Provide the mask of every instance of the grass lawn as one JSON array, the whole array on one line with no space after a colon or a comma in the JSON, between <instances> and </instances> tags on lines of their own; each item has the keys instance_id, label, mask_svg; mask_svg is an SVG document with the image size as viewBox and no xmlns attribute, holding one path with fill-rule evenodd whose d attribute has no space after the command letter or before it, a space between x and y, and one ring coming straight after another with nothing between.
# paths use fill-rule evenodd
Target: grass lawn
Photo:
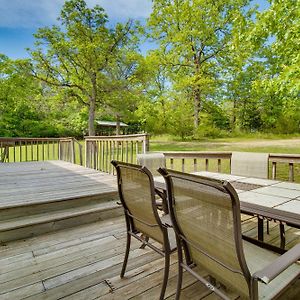
<instances>
[{"instance_id":1,"label":"grass lawn","mask_svg":"<svg viewBox=\"0 0 300 300\"><path fill-rule=\"evenodd\" d=\"M167 136L161 136L151 137L150 142L150 151L243 151L256 152L279 153L283 153L300 154L300 136L289 136L278 136L277 139L273 137L272 139L266 138L256 138L255 136L243 138L210 139L199 141L181 141L173 140Z\"/></svg>"}]
</instances>

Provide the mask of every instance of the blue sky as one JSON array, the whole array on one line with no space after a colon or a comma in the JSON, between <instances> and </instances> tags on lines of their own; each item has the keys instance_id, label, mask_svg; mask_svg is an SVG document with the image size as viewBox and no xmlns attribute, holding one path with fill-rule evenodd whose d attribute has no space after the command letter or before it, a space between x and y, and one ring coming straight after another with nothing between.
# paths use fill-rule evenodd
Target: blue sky
<instances>
[{"instance_id":1,"label":"blue sky","mask_svg":"<svg viewBox=\"0 0 300 300\"><path fill-rule=\"evenodd\" d=\"M34 40L33 35L39 27L54 25L65 0L0 0L0 52L13 59L29 57L25 49L33 46ZM149 16L151 9L151 0L86 0L89 7L98 4L104 8L109 16L109 20L113 22L124 21L130 18L139 19L143 19ZM265 9L268 5L267 0L255 0L252 2L259 4L261 10Z\"/></svg>"}]
</instances>

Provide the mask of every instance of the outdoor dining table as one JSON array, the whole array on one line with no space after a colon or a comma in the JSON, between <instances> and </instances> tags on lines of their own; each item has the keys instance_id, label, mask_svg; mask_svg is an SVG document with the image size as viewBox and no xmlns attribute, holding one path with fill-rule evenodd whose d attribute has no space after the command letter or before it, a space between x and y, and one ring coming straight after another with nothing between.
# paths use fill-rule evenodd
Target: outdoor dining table
<instances>
[{"instance_id":1,"label":"outdoor dining table","mask_svg":"<svg viewBox=\"0 0 300 300\"><path fill-rule=\"evenodd\" d=\"M244 236L244 238L258 243L261 243L275 251L280 252L285 249L285 239L284 224L300 229L300 184L289 182L276 180L264 179L227 174L204 171L194 172L192 174L226 181L230 182L235 189L239 197L241 212L245 214L258 217L258 239L255 241L251 238ZM271 220L279 223L281 243L280 248L263 244L264 236L264 219ZM154 181L156 186L163 189L166 188L162 177L154 177Z\"/></svg>"}]
</instances>

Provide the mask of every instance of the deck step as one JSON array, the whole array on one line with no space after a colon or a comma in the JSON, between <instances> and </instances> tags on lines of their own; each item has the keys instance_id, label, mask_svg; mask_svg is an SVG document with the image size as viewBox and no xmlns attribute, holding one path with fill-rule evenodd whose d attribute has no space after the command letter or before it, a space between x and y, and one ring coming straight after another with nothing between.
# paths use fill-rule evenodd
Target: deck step
<instances>
[{"instance_id":1,"label":"deck step","mask_svg":"<svg viewBox=\"0 0 300 300\"><path fill-rule=\"evenodd\" d=\"M49 232L63 229L89 223L111 217L118 216L122 213L122 209L115 204L118 199L117 183L116 177L112 175L92 169L62 161L44 161L42 162L37 162L15 163L3 164L0 169L0 242L4 243L7 241L21 239Z\"/></svg>"},{"instance_id":2,"label":"deck step","mask_svg":"<svg viewBox=\"0 0 300 300\"><path fill-rule=\"evenodd\" d=\"M116 203L116 201L106 201L108 202L90 203L89 204L66 209L35 214L14 218L0 222L0 242L2 243L13 240L25 238L43 233L49 232L79 225L109 218L119 216L123 213L121 206Z\"/></svg>"}]
</instances>

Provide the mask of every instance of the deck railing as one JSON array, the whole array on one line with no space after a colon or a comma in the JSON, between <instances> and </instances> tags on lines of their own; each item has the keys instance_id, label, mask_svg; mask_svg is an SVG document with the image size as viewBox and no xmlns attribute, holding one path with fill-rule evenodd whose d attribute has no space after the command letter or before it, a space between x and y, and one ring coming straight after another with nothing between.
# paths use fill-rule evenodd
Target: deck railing
<instances>
[{"instance_id":1,"label":"deck railing","mask_svg":"<svg viewBox=\"0 0 300 300\"><path fill-rule=\"evenodd\" d=\"M82 146L73 138L4 138L0 137L0 162L23 162L32 161L55 160L62 160L74 163L81 164L83 160L82 155Z\"/></svg>"},{"instance_id":2,"label":"deck railing","mask_svg":"<svg viewBox=\"0 0 300 300\"><path fill-rule=\"evenodd\" d=\"M114 159L120 161L132 163L136 163L136 155L140 153L146 153L149 148L149 138L147 134L134 134L136 135L104 136L85 137L85 141L86 159L85 163L86 167L93 168L105 172L110 173L114 172L113 168L110 162Z\"/></svg>"},{"instance_id":3,"label":"deck railing","mask_svg":"<svg viewBox=\"0 0 300 300\"><path fill-rule=\"evenodd\" d=\"M206 171L230 173L230 168L231 152L193 152L185 151L187 152L164 152L167 162L167 167L180 171L187 172L195 172L204 170ZM269 153L269 179L279 179L300 182L300 154L281 154Z\"/></svg>"},{"instance_id":4,"label":"deck railing","mask_svg":"<svg viewBox=\"0 0 300 300\"><path fill-rule=\"evenodd\" d=\"M109 173L114 173L110 161L114 159L126 162L136 163L136 154L141 153L145 153L149 151L149 136L146 134L136 134L138 135L108 136L102 136L86 137L84 146L73 138L4 138L0 137L0 162L19 162L32 161L55 160L62 160L82 165L85 163L86 167L92 168ZM231 152L225 151L221 152L215 151L201 151L169 152L164 152L167 162L167 167L173 169L185 172L194 172L203 170L217 172L230 173L230 168ZM300 154L281 154L269 153L269 178L300 182Z\"/></svg>"}]
</instances>

